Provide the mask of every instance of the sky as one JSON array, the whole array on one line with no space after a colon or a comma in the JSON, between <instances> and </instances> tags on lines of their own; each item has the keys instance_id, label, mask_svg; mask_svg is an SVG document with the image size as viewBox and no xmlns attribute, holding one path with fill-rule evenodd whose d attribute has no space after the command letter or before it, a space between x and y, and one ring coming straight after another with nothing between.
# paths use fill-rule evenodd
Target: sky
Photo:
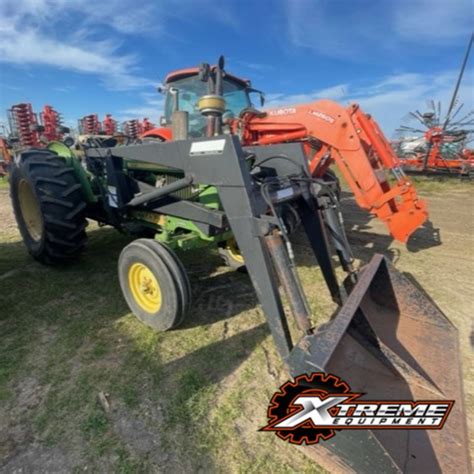
<instances>
[{"instance_id":1,"label":"sky","mask_svg":"<svg viewBox=\"0 0 474 474\"><path fill-rule=\"evenodd\" d=\"M52 105L61 112L67 125L74 126L82 115L98 113L101 118L110 113L118 120L147 117L157 123L163 107L162 96L155 90L169 71L198 65L202 62L215 63L220 54L226 55L226 71L252 80L253 86L266 92L267 107L307 102L327 97L344 105L356 101L379 122L387 135L392 136L395 128L402 123L409 124L407 113L414 109L426 110L426 100L440 100L446 110L474 22L474 3L470 0L111 0L99 2L88 0L0 0L0 122L5 121L6 109L18 102L31 102L38 113L44 104ZM466 110L474 108L474 52L472 52L459 97Z\"/></svg>"}]
</instances>

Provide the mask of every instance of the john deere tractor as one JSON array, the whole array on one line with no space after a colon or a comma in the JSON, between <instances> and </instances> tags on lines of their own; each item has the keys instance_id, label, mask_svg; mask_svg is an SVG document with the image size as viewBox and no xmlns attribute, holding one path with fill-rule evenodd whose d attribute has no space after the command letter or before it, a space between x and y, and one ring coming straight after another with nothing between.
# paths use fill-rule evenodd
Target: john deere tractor
<instances>
[{"instance_id":1,"label":"john deere tractor","mask_svg":"<svg viewBox=\"0 0 474 474\"><path fill-rule=\"evenodd\" d=\"M172 112L173 141L150 140L116 147L111 143L88 147L80 160L64 144L52 143L46 149L25 151L16 159L11 176L11 195L18 226L31 256L47 264L67 263L77 258L86 244L86 219L95 220L137 237L120 253L118 269L122 292L132 312L146 324L159 331L174 329L187 317L192 317L190 283L178 253L217 246L232 266L245 264L278 350L292 375L316 372L334 373L349 383L354 392L367 394L368 400L444 399L457 400L442 431L419 431L343 430L324 445L340 458L340 465L359 472L438 472L455 467L460 472L467 472L466 436L456 330L429 298L378 254L360 271L353 269L351 252L344 232L334 184L311 176L302 142L243 146L237 135L223 133L223 116L228 108L223 93L224 70L222 61L216 66L202 65L199 76L206 88L195 105L204 118L190 126L188 112L175 107ZM297 274L290 236L299 225L304 229L332 297L340 308L325 327L314 327L307 299ZM298 341L292 337L280 292L284 292L292 314L301 333ZM347 276L343 282L337 281L332 254L336 254ZM194 136L195 127L206 130Z\"/></svg>"}]
</instances>

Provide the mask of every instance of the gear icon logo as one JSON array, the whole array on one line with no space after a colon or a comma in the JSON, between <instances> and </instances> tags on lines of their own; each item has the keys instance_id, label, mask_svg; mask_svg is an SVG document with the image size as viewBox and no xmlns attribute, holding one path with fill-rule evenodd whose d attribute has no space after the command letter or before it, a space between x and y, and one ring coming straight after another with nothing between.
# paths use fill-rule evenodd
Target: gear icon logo
<instances>
[{"instance_id":1,"label":"gear icon logo","mask_svg":"<svg viewBox=\"0 0 474 474\"><path fill-rule=\"evenodd\" d=\"M282 385L278 391L274 394L270 402L267 413L268 417L268 425L261 429L263 431L274 431L278 437L292 444L300 445L304 443L307 445L317 444L320 440L328 440L334 436L336 430L329 428L315 427L311 421L307 420L292 429L278 429L276 426L282 421L301 411L302 407L292 403L298 398L304 396L317 396L323 399L331 394L350 394L351 390L348 384L335 375L318 372L309 375L304 374L297 377L293 381L289 381Z\"/></svg>"},{"instance_id":2,"label":"gear icon logo","mask_svg":"<svg viewBox=\"0 0 474 474\"><path fill-rule=\"evenodd\" d=\"M454 400L393 400L367 399L364 392L353 392L348 384L337 376L316 371L310 375L303 374L283 384L273 396L268 407L268 424L259 431L272 431L281 439L295 445L313 445L331 438L340 430L355 430L359 429L380 430L413 430L442 429L455 402Z\"/></svg>"}]
</instances>

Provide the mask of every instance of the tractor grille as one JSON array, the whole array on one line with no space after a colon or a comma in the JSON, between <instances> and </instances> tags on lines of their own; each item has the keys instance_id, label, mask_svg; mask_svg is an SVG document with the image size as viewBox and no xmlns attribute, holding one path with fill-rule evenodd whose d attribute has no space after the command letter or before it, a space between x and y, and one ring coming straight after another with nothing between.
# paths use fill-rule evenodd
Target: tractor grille
<instances>
[{"instance_id":1,"label":"tractor grille","mask_svg":"<svg viewBox=\"0 0 474 474\"><path fill-rule=\"evenodd\" d=\"M192 185L185 188L175 192L171 194L173 196L182 199L191 199L196 190L194 189ZM164 175L157 178L160 179L164 179L163 184L166 185L170 184L180 179L182 179L182 176Z\"/></svg>"}]
</instances>

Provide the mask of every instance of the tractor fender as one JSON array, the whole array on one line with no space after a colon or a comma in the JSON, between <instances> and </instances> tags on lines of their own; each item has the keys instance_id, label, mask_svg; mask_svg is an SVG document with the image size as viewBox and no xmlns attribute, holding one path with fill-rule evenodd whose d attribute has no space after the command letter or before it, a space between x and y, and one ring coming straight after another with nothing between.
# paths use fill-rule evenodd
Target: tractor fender
<instances>
[{"instance_id":1,"label":"tractor fender","mask_svg":"<svg viewBox=\"0 0 474 474\"><path fill-rule=\"evenodd\" d=\"M140 137L141 138L159 138L163 140L164 141L171 141L172 139L172 131L170 128L166 128L162 127L163 128L154 128L143 133Z\"/></svg>"},{"instance_id":2,"label":"tractor fender","mask_svg":"<svg viewBox=\"0 0 474 474\"><path fill-rule=\"evenodd\" d=\"M47 149L55 153L66 161L66 163L72 167L81 187L83 195L87 203L97 202L97 198L93 191L89 177L86 171L73 151L63 143L58 141L48 142Z\"/></svg>"}]
</instances>

